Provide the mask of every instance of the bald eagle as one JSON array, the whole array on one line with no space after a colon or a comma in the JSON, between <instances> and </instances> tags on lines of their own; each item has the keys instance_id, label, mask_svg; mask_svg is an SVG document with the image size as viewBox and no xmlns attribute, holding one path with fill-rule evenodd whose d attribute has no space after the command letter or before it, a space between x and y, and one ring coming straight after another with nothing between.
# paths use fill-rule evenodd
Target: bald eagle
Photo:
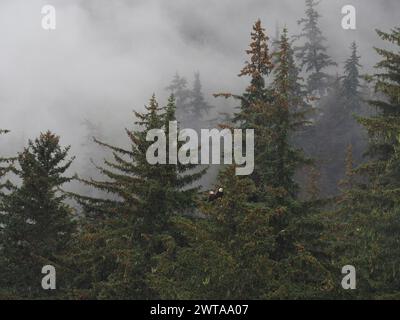
<instances>
[{"instance_id":1,"label":"bald eagle","mask_svg":"<svg viewBox=\"0 0 400 320\"><path fill-rule=\"evenodd\" d=\"M219 188L216 192L212 191L209 192L209 194L208 201L211 202L217 199L222 197L223 195L223 188Z\"/></svg>"}]
</instances>

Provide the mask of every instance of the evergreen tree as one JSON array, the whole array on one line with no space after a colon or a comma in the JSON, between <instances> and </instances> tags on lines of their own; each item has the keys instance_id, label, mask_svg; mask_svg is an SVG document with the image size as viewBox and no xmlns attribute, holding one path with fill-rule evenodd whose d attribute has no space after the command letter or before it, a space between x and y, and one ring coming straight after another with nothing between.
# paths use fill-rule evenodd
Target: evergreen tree
<instances>
[{"instance_id":1,"label":"evergreen tree","mask_svg":"<svg viewBox=\"0 0 400 320\"><path fill-rule=\"evenodd\" d=\"M194 75L194 81L191 89L189 89L186 79L176 74L171 83L166 89L172 93L176 100L176 116L178 120L184 128L188 127L199 131L203 128L208 128L208 123L204 119L210 112L213 107L205 100L202 90L202 86L200 78L200 75L197 71Z\"/></svg>"},{"instance_id":2,"label":"evergreen tree","mask_svg":"<svg viewBox=\"0 0 400 320\"><path fill-rule=\"evenodd\" d=\"M345 105L349 112L360 112L360 106L362 97L359 89L361 88L360 79L360 71L361 66L359 62L361 57L358 55L356 42L352 42L350 49L351 49L351 53L350 57L346 60L344 68L344 72L343 87L342 91Z\"/></svg>"},{"instance_id":3,"label":"evergreen tree","mask_svg":"<svg viewBox=\"0 0 400 320\"><path fill-rule=\"evenodd\" d=\"M182 77L177 73L176 73L173 79L170 84L166 89L172 94L174 95L176 102L176 110L177 108L176 115L177 119L185 128L187 122L190 121L191 116L192 112L191 97L192 94L190 89L188 88L188 84L186 78Z\"/></svg>"},{"instance_id":4,"label":"evergreen tree","mask_svg":"<svg viewBox=\"0 0 400 320\"><path fill-rule=\"evenodd\" d=\"M276 261L277 267L274 273L274 277L277 287L266 293L266 297L273 298L309 298L326 297L330 295L333 288L329 259L321 236L324 226L315 202L302 202L298 200L298 194L299 188L294 178L297 170L306 164L311 164L310 160L306 158L301 150L293 147L291 141L291 136L305 124L305 96L296 94L301 87L292 56L292 52L286 29L284 29L279 44L279 50L276 54L276 65L273 71L274 78L272 84L274 99L267 114L270 128L270 142L264 157L263 165L266 176L263 180L267 185L267 193L265 204L270 211L271 217L270 223L276 244L271 256Z\"/></svg>"},{"instance_id":5,"label":"evergreen tree","mask_svg":"<svg viewBox=\"0 0 400 320\"><path fill-rule=\"evenodd\" d=\"M62 148L59 143L59 137L48 131L33 141L29 141L29 145L19 154L17 159L18 167L13 168L13 172L21 179L21 185L10 187L10 192L2 195L0 222L2 226L0 235L1 239L1 287L6 290L9 297L36 298L51 295L48 291L43 290L41 286L42 272L42 267L49 264L58 267L58 256L64 252L68 245L74 230L73 211L65 202L66 197L60 187L73 179L64 175L74 159L67 159L70 147ZM59 286L64 287L63 279L63 269L59 268L57 273Z\"/></svg>"},{"instance_id":6,"label":"evergreen tree","mask_svg":"<svg viewBox=\"0 0 400 320\"><path fill-rule=\"evenodd\" d=\"M12 170L12 162L16 159L10 158L8 158L0 157L0 197L2 194L2 189L10 186L10 182L9 181L3 182L1 180L6 174ZM1 130L0 128L0 135L8 133L8 130Z\"/></svg>"},{"instance_id":7,"label":"evergreen tree","mask_svg":"<svg viewBox=\"0 0 400 320\"><path fill-rule=\"evenodd\" d=\"M274 248L274 241L266 209L249 202L257 190L252 180L248 178L235 176L235 166L231 165L224 169L219 176L218 185L224 186L224 196L212 202L203 201L200 206L205 218L175 220L176 227L185 240L184 245L171 245L170 250L159 256L157 267L151 275L150 280L163 299L259 299L273 287L273 276L274 262L270 259L270 255Z\"/></svg>"},{"instance_id":8,"label":"evergreen tree","mask_svg":"<svg viewBox=\"0 0 400 320\"><path fill-rule=\"evenodd\" d=\"M206 102L202 91L202 85L200 79L200 75L197 71L194 76L193 89L192 87L191 96L192 112L194 119L199 119L197 120L203 119L205 115L208 115L210 111L213 107Z\"/></svg>"},{"instance_id":9,"label":"evergreen tree","mask_svg":"<svg viewBox=\"0 0 400 320\"><path fill-rule=\"evenodd\" d=\"M301 62L301 66L309 75L307 82L309 94L317 93L322 96L329 85L329 76L324 71L327 67L337 65L332 60L327 53L327 48L324 44L325 39L319 26L319 20L321 16L315 7L320 3L315 0L305 0L306 8L305 17L299 20L298 23L302 28L301 34L297 36L297 39L304 39L304 44L296 48L297 53L297 57Z\"/></svg>"},{"instance_id":10,"label":"evergreen tree","mask_svg":"<svg viewBox=\"0 0 400 320\"><path fill-rule=\"evenodd\" d=\"M269 107L273 100L273 91L266 86L266 77L271 74L273 66L271 60L272 58L269 52L268 41L269 39L265 32L260 20L257 20L253 26L251 34L251 41L249 48L246 52L249 56L249 58L238 77L246 76L250 77L250 84L242 95L236 95L229 93L222 93L214 95L216 96L222 96L226 98L232 97L240 102L239 110L234 116L233 123L238 127L242 129L254 129L255 139L255 167L251 177L257 185L262 185L263 173L265 168L259 158L264 158L264 153L267 152L269 131L268 124L268 113ZM255 197L262 197L264 190L260 190L260 194Z\"/></svg>"},{"instance_id":11,"label":"evergreen tree","mask_svg":"<svg viewBox=\"0 0 400 320\"><path fill-rule=\"evenodd\" d=\"M400 128L399 124L400 108L400 54L396 51L376 48L377 53L381 56L382 60L376 66L378 72L373 76L376 92L382 96L381 100L370 101L371 106L377 108L377 113L369 117L362 117L358 120L366 128L369 138L369 144L367 152L368 161L358 167L355 171L357 176L356 183L343 191L345 200L338 209L347 215L349 223L343 233L349 247L339 262L354 265L357 271L357 290L351 296L366 298L399 298L398 290L400 283L400 264L398 252L400 226L399 211L399 172ZM380 38L398 47L400 43L400 28L395 28L389 32L377 31Z\"/></svg>"},{"instance_id":12,"label":"evergreen tree","mask_svg":"<svg viewBox=\"0 0 400 320\"><path fill-rule=\"evenodd\" d=\"M303 115L296 110L297 106L303 103L289 93L292 84L289 80L290 64L290 48L286 29L280 39L279 50L276 54L277 63L273 73L274 79L271 88L266 89L262 79L255 75L244 96L234 96L243 102L239 115L243 115L238 122L243 126L256 125L257 137L263 138L264 149L257 151L256 159L262 181L246 177L234 176L234 164L223 170L216 184L224 189L224 196L212 202L207 202L201 206L206 219L178 221L182 235L187 238L185 246L172 246L170 251L161 257L157 268L151 278L152 282L164 298L229 299L291 298L320 297L329 295L333 287L330 273L325 264L327 260L323 251L321 235L321 226L315 208L308 204L299 203L296 198L297 186L293 178L294 172L304 161L300 151L293 148L289 143L290 133L303 122ZM253 39L259 39L262 29L259 20L254 27ZM257 123L250 113L244 116L244 109L258 114ZM251 48L263 47L262 52L266 52L266 42L261 45L252 45ZM257 57L250 61L259 61ZM259 66L258 70L267 70ZM253 104L247 104L250 98ZM259 189L263 190L261 198Z\"/></svg>"},{"instance_id":13,"label":"evergreen tree","mask_svg":"<svg viewBox=\"0 0 400 320\"><path fill-rule=\"evenodd\" d=\"M253 128L258 124L257 117L264 110L258 110L257 104L271 101L270 93L266 86L265 78L270 74L273 67L271 60L271 56L269 52L268 41L269 39L265 32L260 20L257 20L253 26L253 30L251 33L251 41L249 48L246 52L249 56L249 59L239 74L239 77L246 76L250 77L250 83L245 92L242 96L232 96L241 100L241 105L239 111L235 116L235 122L239 124L242 129ZM232 95L228 93L227 97Z\"/></svg>"},{"instance_id":14,"label":"evergreen tree","mask_svg":"<svg viewBox=\"0 0 400 320\"><path fill-rule=\"evenodd\" d=\"M99 265L95 265L92 259L88 278L75 278L74 295L85 297L133 299L154 298L159 295L147 285L147 274L152 273L153 257L165 251L170 238L174 240L174 232L169 221L176 215L192 214L194 202L198 189L191 185L204 174L204 170L192 171L195 165L169 164L150 164L146 157L147 150L153 143L146 139L147 134L151 129L162 130L168 136L169 121L175 121L175 102L173 97L169 98L168 105L161 109L153 95L145 113L135 112L140 131L126 130L131 144L129 149L120 148L95 140L101 145L112 151L114 161L104 160L105 166L98 168L107 179L103 181L81 180L92 187L109 193L117 199L99 199L87 197L77 197L89 219L88 227L76 241L83 240L89 237L95 240L95 243L82 244L83 248L71 254L71 269L80 269L87 264L87 256L96 261L99 253L104 259ZM166 155L167 160L171 151L168 147Z\"/></svg>"},{"instance_id":15,"label":"evergreen tree","mask_svg":"<svg viewBox=\"0 0 400 320\"><path fill-rule=\"evenodd\" d=\"M305 141L311 146L307 149L313 157L319 160L319 167L321 174L321 194L324 196L333 196L337 195L339 191L338 186L339 181L344 178L345 167L344 163L345 155L345 151L348 145L352 145L354 161L355 164L360 164L362 160L365 147L365 133L363 129L356 120L356 117L365 114L364 93L361 92L360 72L361 66L359 62L360 58L357 52L357 45L353 42L351 46L351 53L349 58L345 61L344 70L344 75L341 77L338 76L328 91L327 95L320 100L320 107L323 112L312 129L312 135Z\"/></svg>"},{"instance_id":16,"label":"evergreen tree","mask_svg":"<svg viewBox=\"0 0 400 320\"><path fill-rule=\"evenodd\" d=\"M297 150L291 145L294 132L298 130L307 123L305 115L309 106L306 101L306 96L301 84L298 70L293 59L293 51L290 45L287 30L285 27L279 42L279 51L275 52L276 59L276 63L273 73L274 78L272 82L273 96L274 101L269 107L266 113L267 118L264 123L269 126L270 138L270 146L267 152L273 161L263 166L271 171L271 175L263 179L272 185L275 178L276 180L276 186L285 186L291 196L294 196L297 192L297 188L293 179L295 172L301 164L307 162L302 154L301 150Z\"/></svg>"}]
</instances>

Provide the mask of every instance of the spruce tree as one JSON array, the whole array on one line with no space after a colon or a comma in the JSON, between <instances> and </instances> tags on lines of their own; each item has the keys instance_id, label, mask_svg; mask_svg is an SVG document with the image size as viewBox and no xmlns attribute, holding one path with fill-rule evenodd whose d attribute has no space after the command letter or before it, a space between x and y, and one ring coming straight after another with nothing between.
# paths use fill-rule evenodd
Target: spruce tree
<instances>
[{"instance_id":1,"label":"spruce tree","mask_svg":"<svg viewBox=\"0 0 400 320\"><path fill-rule=\"evenodd\" d=\"M354 265L357 271L357 290L350 295L360 298L399 298L398 290L400 283L400 262L398 252L400 226L399 211L399 172L400 128L399 124L400 108L400 54L394 50L376 48L377 53L381 56L381 61L376 65L377 71L373 78L377 95L383 98L370 101L370 105L377 109L377 113L368 117L360 117L359 121L366 128L369 138L369 143L367 151L368 161L356 168L355 173L357 177L355 184L344 190L344 200L339 209L343 214L347 214L348 222L344 234L346 242L348 248L338 263ZM389 32L376 31L380 38L397 48L400 44L400 28L396 27Z\"/></svg>"},{"instance_id":2,"label":"spruce tree","mask_svg":"<svg viewBox=\"0 0 400 320\"><path fill-rule=\"evenodd\" d=\"M336 196L339 191L338 184L340 180L344 178L345 169L344 162L346 149L348 145L352 145L354 161L357 165L361 163L366 145L365 142L365 132L355 118L365 114L366 106L364 100L365 95L362 90L360 70L361 72L360 57L357 51L357 44L353 42L350 48L351 52L349 58L345 61L343 77L338 76L331 86L326 96L321 99L320 103L320 107L323 111L312 130L312 135L305 141L311 146L307 149L319 162L319 167L321 174L321 194L324 196Z\"/></svg>"},{"instance_id":3,"label":"spruce tree","mask_svg":"<svg viewBox=\"0 0 400 320\"><path fill-rule=\"evenodd\" d=\"M302 103L300 98L290 94L289 74L291 66L289 56L291 52L286 30L280 39L279 50L276 54L276 66L273 72L274 78L272 86L267 88L256 70L246 93L242 96L234 96L243 102L239 113L239 127L254 126L264 148L256 150L256 160L260 180L249 177L235 176L235 165L229 166L222 171L215 186L224 188L224 196L214 201L203 203L201 211L207 218L177 222L182 234L186 239L186 246L172 246L170 251L160 258L160 263L151 278L153 285L158 288L164 298L233 299L292 298L318 297L329 296L332 288L332 278L326 266L327 259L323 250L321 235L322 223L318 221L317 211L310 203L299 203L296 197L298 188L293 178L294 172L305 160L300 151L292 147L289 142L290 136L294 129L303 122L303 114L298 112L297 106ZM254 27L253 39L265 38L259 20ZM251 44L251 48L263 48L262 52L266 53L267 43L261 45ZM258 56L261 50L255 50L255 57L250 61L259 61ZM258 70L268 70L259 66Z\"/></svg>"},{"instance_id":4,"label":"spruce tree","mask_svg":"<svg viewBox=\"0 0 400 320\"><path fill-rule=\"evenodd\" d=\"M265 293L273 288L273 278L274 262L269 258L275 246L266 209L251 202L252 198L257 191L253 181L246 177L235 176L235 166L231 165L222 170L217 183L224 188L224 196L212 202L203 200L199 205L205 218L180 219L175 221L176 227L185 240L183 244L170 246L170 250L158 257L159 263L150 277L150 281L163 299L261 299Z\"/></svg>"},{"instance_id":5,"label":"spruce tree","mask_svg":"<svg viewBox=\"0 0 400 320\"><path fill-rule=\"evenodd\" d=\"M319 26L319 20L321 16L315 7L319 4L319 1L313 0L305 0L306 8L305 13L305 17L299 20L298 23L302 28L302 32L297 37L297 39L304 39L304 44L295 48L297 52L296 57L301 61L300 67L310 74L307 81L308 90L311 95L317 93L321 96L324 94L326 89L329 85L329 75L324 70L330 66L336 65L326 52L328 48L324 45L325 39Z\"/></svg>"},{"instance_id":6,"label":"spruce tree","mask_svg":"<svg viewBox=\"0 0 400 320\"><path fill-rule=\"evenodd\" d=\"M6 157L8 158L2 157L0 157L0 195L2 195L2 190L10 186L10 182L8 181L3 181L1 180L6 174L12 170L12 164L15 159L14 158ZM1 130L0 128L0 135L5 134L9 132L8 130Z\"/></svg>"},{"instance_id":7,"label":"spruce tree","mask_svg":"<svg viewBox=\"0 0 400 320\"><path fill-rule=\"evenodd\" d=\"M172 80L170 84L166 89L172 94L174 95L176 102L175 100L177 110L176 113L177 120L184 126L186 127L186 123L190 121L192 112L191 97L191 91L188 87L188 84L186 78L182 77L177 73L176 73Z\"/></svg>"},{"instance_id":8,"label":"spruce tree","mask_svg":"<svg viewBox=\"0 0 400 320\"><path fill-rule=\"evenodd\" d=\"M246 76L250 77L250 83L242 95L237 95L230 93L221 93L214 95L229 98L231 97L240 102L239 110L234 115L233 122L235 126L244 130L249 129L254 129L255 141L255 167L251 177L257 185L262 185L262 180L265 175L264 172L265 168L259 158L264 158L264 154L267 150L269 142L268 137L270 133L268 126L268 111L273 100L273 90L267 87L266 82L266 78L271 74L273 66L271 55L269 51L268 38L260 20L257 20L252 28L250 45L246 52L249 57L238 76ZM262 197L265 190L260 190L259 194L254 196L258 198Z\"/></svg>"},{"instance_id":9,"label":"spruce tree","mask_svg":"<svg viewBox=\"0 0 400 320\"><path fill-rule=\"evenodd\" d=\"M186 79L176 74L171 83L166 89L172 93L176 100L176 115L177 119L184 128L188 127L198 131L203 128L207 128L209 125L205 118L213 108L206 100L202 91L202 86L200 78L200 72L195 72L192 88L188 88L188 84Z\"/></svg>"},{"instance_id":10,"label":"spruce tree","mask_svg":"<svg viewBox=\"0 0 400 320\"><path fill-rule=\"evenodd\" d=\"M207 103L204 97L202 90L202 86L200 78L200 73L196 72L194 75L193 87L191 91L191 95L192 113L194 117L194 119L204 119L204 117L210 113L210 111L213 107Z\"/></svg>"},{"instance_id":11,"label":"spruce tree","mask_svg":"<svg viewBox=\"0 0 400 320\"><path fill-rule=\"evenodd\" d=\"M88 278L74 278L74 294L79 297L114 299L140 299L155 298L159 295L147 284L147 274L152 272L154 257L166 250L169 240L175 237L170 221L176 215L185 215L193 213L194 201L198 191L192 184L204 174L204 170L196 171L193 164L150 164L146 157L147 150L153 143L146 139L147 134L151 129L163 130L168 138L169 122L175 120L175 102L173 97L170 98L166 107L161 108L153 95L144 113L134 112L140 129L136 130L125 130L131 142L129 148L121 148L96 140L101 145L112 152L113 160L104 160L104 166L97 167L107 179L101 180L82 180L85 184L110 194L110 199L100 199L78 196L78 201L82 205L87 217L87 226L77 241L83 241L82 245L84 249L71 253L71 269L80 269L87 265L87 256L92 258ZM99 253L104 258L100 264L94 265ZM95 239L93 243L84 243L87 238ZM167 160L171 151L168 147L166 155Z\"/></svg>"},{"instance_id":12,"label":"spruce tree","mask_svg":"<svg viewBox=\"0 0 400 320\"><path fill-rule=\"evenodd\" d=\"M245 62L245 65L239 74L239 77L246 76L250 77L250 83L245 92L242 96L233 96L241 101L241 105L239 111L235 116L235 121L242 129L253 128L258 124L257 115L263 112L263 110L258 110L257 104L271 102L270 92L266 86L266 77L270 74L273 67L271 60L271 55L269 51L268 43L269 37L266 35L265 30L262 26L261 20L257 20L253 26L253 29L251 33L251 42L246 52L249 57L249 60ZM228 93L227 97L232 96L232 95Z\"/></svg>"},{"instance_id":13,"label":"spruce tree","mask_svg":"<svg viewBox=\"0 0 400 320\"><path fill-rule=\"evenodd\" d=\"M57 268L58 282L59 286L65 288L63 268L58 268L59 257L67 248L74 230L73 211L65 202L66 196L61 187L73 179L64 175L74 159L68 159L68 154L70 147L62 148L59 143L59 137L48 131L33 141L29 141L28 147L18 155L17 164L13 171L21 181L21 184L10 187L10 191L2 195L0 222L2 226L1 233L1 288L6 290L9 297L34 298L52 296L50 291L43 290L41 286L41 280L43 276L41 272L43 266L52 265Z\"/></svg>"},{"instance_id":14,"label":"spruce tree","mask_svg":"<svg viewBox=\"0 0 400 320\"><path fill-rule=\"evenodd\" d=\"M268 190L264 205L269 209L271 216L270 223L276 244L271 255L277 265L274 274L274 278L277 286L272 290L264 295L269 298L309 298L326 297L331 294L332 287L332 278L329 268L329 258L324 247L321 235L324 227L318 208L314 202L301 202L298 198L299 188L294 178L297 171L306 164L311 164L311 160L307 159L301 150L294 147L291 138L299 129L306 124L305 115L305 95L294 94L301 87L299 78L293 77L295 69L292 56L292 52L286 29L284 29L279 43L279 49L276 53L276 64L274 69L272 87L274 94L273 102L270 106L267 120L270 127L270 142L264 157L265 181Z\"/></svg>"},{"instance_id":15,"label":"spruce tree","mask_svg":"<svg viewBox=\"0 0 400 320\"><path fill-rule=\"evenodd\" d=\"M158 267L150 278L152 284L164 298L230 299L260 299L271 286L273 263L269 256L274 247L274 240L269 223L270 215L266 208L253 202L260 192L254 182L261 178L261 172L256 168L257 174L250 178L235 176L235 165L230 165L222 171L215 186L224 188L224 197L213 202L203 202L200 207L205 219L189 219L176 221L177 227L184 238L183 245L172 246L170 251L159 257ZM241 101L241 106L235 117L235 126L244 129L255 129L255 150L259 153L259 146L268 144L265 138L267 130L263 125L266 118L267 104L271 102L271 90L267 88L264 77L271 73L272 65L266 36L259 19L252 28L250 49L246 51L251 56L238 76L251 76L250 84L242 96L223 93L216 96L232 97Z\"/></svg>"},{"instance_id":16,"label":"spruce tree","mask_svg":"<svg viewBox=\"0 0 400 320\"><path fill-rule=\"evenodd\" d=\"M361 58L358 54L358 50L356 42L352 42L350 49L351 49L351 54L349 58L345 61L344 72L343 87L342 91L345 105L349 112L360 112L361 97L360 86L361 88L360 79L361 78L360 71L361 66L360 63L360 58Z\"/></svg>"}]
</instances>

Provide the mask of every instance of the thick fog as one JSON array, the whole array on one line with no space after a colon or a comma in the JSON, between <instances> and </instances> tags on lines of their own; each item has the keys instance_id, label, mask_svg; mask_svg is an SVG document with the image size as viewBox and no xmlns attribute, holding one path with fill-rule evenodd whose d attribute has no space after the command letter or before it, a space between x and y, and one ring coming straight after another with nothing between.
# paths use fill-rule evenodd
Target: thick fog
<instances>
[{"instance_id":1,"label":"thick fog","mask_svg":"<svg viewBox=\"0 0 400 320\"><path fill-rule=\"evenodd\" d=\"M244 51L247 47L252 24L257 18L261 19L270 36L274 37L276 27L287 25L291 34L299 33L297 22L304 14L304 0L248 0L244 1L212 0L175 0L167 1L131 0L47 0L1 0L0 5L0 128L12 130L9 135L1 137L0 146L10 154L20 150L26 143L26 139L35 137L42 131L49 129L60 135L62 144L72 144L72 153L79 159L87 133L83 123L85 119L101 124L105 139L120 140L123 145L126 141L123 128L132 126L132 110L141 110L154 91L163 104L168 93L165 89L176 71L190 81L195 71L200 72L205 95L209 103L225 109L235 103L214 99L211 95L215 92L226 91L241 92L246 85L247 79L236 77L246 58ZM363 65L367 71L371 71L377 57L371 47L381 44L375 33L374 28L387 29L399 23L400 2L396 0L323 0L319 6L322 17L320 22L329 44L329 53L339 65L338 73L349 52L348 48L352 39L358 42ZM344 30L341 26L341 7L347 4L355 5L357 12L357 30ZM47 31L41 28L41 7L47 4L56 7L57 30Z\"/></svg>"}]
</instances>

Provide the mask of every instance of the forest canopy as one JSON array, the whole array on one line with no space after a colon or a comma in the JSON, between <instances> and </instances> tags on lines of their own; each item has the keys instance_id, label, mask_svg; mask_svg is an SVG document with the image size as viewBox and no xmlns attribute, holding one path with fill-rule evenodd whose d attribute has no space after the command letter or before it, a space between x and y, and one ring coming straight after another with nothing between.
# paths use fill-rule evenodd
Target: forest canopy
<instances>
[{"instance_id":1,"label":"forest canopy","mask_svg":"<svg viewBox=\"0 0 400 320\"><path fill-rule=\"evenodd\" d=\"M379 59L370 75L363 68L363 58L356 40L343 45L348 57L344 62L335 61L330 54L329 40L324 34L317 0L306 0L304 16L298 20L298 30L277 27L274 38L259 18L249 28L249 44L243 46L243 67L235 72L246 85L242 92L215 92L214 99L204 94L201 73L195 72L191 81L176 73L165 90L170 96L164 101L151 92L144 110L122 115L130 121L128 129L121 122L118 142L109 138L100 125L90 119L83 122L87 135L82 154L71 155L71 146L64 146L62 137L45 128L39 136L29 139L21 151L10 155L0 149L0 299L352 299L400 299L400 27L375 32L382 45L373 49ZM181 128L191 128L194 136L201 136L205 129L217 128L229 133L248 130L254 131L254 168L245 175L237 175L239 164L235 162L208 166L198 162L166 161L162 163L148 161L148 151L154 142L147 138L151 130L162 130L166 143L171 130L178 133ZM42 267L52 265L57 273L57 290L45 290L42 285ZM346 290L341 269L353 265L357 273L357 290ZM165 159L175 158L187 141L177 139L164 145L163 152ZM75 161L84 162L83 172L71 173ZM0 130L0 141L5 144L13 132ZM228 111L217 106L221 99L232 107ZM195 145L200 155L204 146ZM240 142L246 145L245 137L240 136Z\"/></svg>"}]
</instances>

